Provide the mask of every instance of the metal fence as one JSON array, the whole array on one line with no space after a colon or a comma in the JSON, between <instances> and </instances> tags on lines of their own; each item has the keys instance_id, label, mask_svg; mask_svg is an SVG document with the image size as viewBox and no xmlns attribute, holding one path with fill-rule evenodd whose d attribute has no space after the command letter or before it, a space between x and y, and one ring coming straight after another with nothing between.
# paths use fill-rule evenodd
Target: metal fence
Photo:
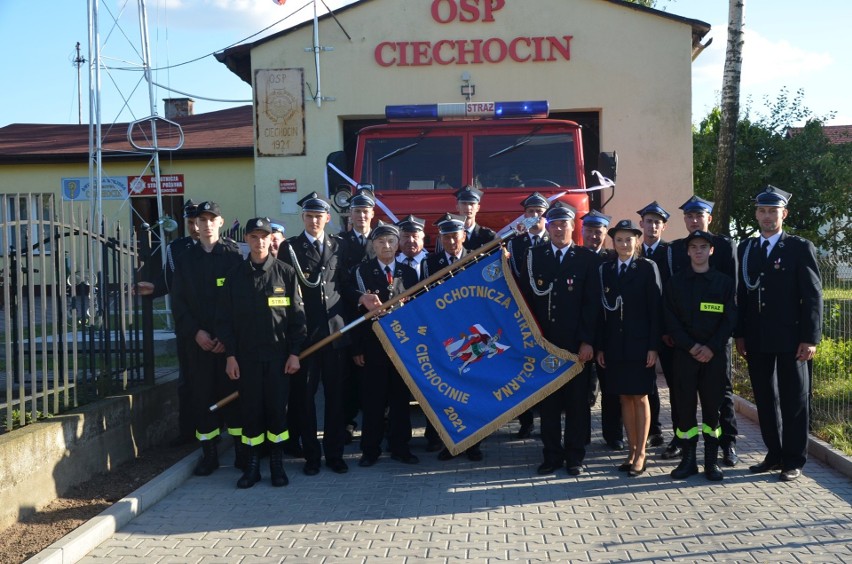
<instances>
[{"instance_id":1,"label":"metal fence","mask_svg":"<svg viewBox=\"0 0 852 564\"><path fill-rule=\"evenodd\" d=\"M811 423L812 433L852 455L852 257L826 256L819 259L824 299L823 324L823 340L818 346L813 365L812 376ZM753 396L745 360L735 353L733 360L734 390L739 395L753 401Z\"/></svg>"},{"instance_id":2,"label":"metal fence","mask_svg":"<svg viewBox=\"0 0 852 564\"><path fill-rule=\"evenodd\" d=\"M0 252L2 259L0 298L2 307L0 334L2 342L0 382L0 426L4 431L69 409L150 379L152 371L143 370L143 349L139 301L131 290L138 261L137 244L133 233L107 221L93 229L87 216L89 206L59 201L52 195L6 194L0 224Z\"/></svg>"}]
</instances>

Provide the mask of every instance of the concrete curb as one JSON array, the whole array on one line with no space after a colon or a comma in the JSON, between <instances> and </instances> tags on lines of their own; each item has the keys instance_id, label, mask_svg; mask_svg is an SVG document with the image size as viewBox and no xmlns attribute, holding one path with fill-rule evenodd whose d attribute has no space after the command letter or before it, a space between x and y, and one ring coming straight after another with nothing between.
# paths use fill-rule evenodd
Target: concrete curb
<instances>
[{"instance_id":1,"label":"concrete curb","mask_svg":"<svg viewBox=\"0 0 852 564\"><path fill-rule=\"evenodd\" d=\"M158 502L182 484L191 475L199 457L198 452L193 452L168 469L81 526L32 557L25 563L71 564L77 562L140 514Z\"/></svg>"},{"instance_id":2,"label":"concrete curb","mask_svg":"<svg viewBox=\"0 0 852 564\"><path fill-rule=\"evenodd\" d=\"M852 478L852 458L846 455L825 442L811 435L809 435L808 453L812 458L816 459L849 478ZM758 419L756 407L754 404L738 396L734 396L735 410L757 423Z\"/></svg>"}]
</instances>

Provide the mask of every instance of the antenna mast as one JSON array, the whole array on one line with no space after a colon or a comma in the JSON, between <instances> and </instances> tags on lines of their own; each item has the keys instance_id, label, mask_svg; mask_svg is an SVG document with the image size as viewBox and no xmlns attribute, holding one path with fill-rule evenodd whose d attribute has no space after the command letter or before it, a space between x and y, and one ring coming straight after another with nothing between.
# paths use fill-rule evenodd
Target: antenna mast
<instances>
[{"instance_id":1,"label":"antenna mast","mask_svg":"<svg viewBox=\"0 0 852 564\"><path fill-rule=\"evenodd\" d=\"M76 55L72 62L77 69L78 102L78 124L82 124L82 97L81 74L81 66L88 61L81 55L81 45L78 41L75 48L76 50Z\"/></svg>"}]
</instances>

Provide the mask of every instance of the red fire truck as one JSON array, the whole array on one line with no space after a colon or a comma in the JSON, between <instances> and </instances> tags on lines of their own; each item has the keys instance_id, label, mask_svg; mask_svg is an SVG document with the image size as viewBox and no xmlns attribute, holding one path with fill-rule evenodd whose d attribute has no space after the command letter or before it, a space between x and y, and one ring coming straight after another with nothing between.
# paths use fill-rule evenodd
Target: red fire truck
<instances>
[{"instance_id":1,"label":"red fire truck","mask_svg":"<svg viewBox=\"0 0 852 564\"><path fill-rule=\"evenodd\" d=\"M498 231L515 220L523 211L519 203L535 190L548 197L559 195L558 199L575 207L579 217L590 210L590 198L586 190L586 173L579 125L573 121L548 119L549 110L547 101L479 102L386 107L387 123L363 128L358 132L354 164L351 168L351 179L360 185L372 185L378 200L400 219L410 213L427 220L427 235L434 236L433 220L448 211L456 213L455 190L468 185L481 189L484 194L477 222ZM615 181L615 153L601 153L600 174ZM332 199L339 211L345 212L346 203L354 188L347 184L338 186ZM329 155L329 162L340 161L341 153ZM579 240L579 228L574 236ZM384 214L377 209L377 217Z\"/></svg>"}]
</instances>

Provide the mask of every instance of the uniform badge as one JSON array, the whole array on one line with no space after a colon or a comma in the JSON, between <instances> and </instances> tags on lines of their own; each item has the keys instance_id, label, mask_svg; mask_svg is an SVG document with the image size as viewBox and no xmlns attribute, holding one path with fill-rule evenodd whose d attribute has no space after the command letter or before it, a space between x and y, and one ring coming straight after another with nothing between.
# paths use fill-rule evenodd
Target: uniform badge
<instances>
[{"instance_id":1,"label":"uniform badge","mask_svg":"<svg viewBox=\"0 0 852 564\"><path fill-rule=\"evenodd\" d=\"M544 284L543 280L540 279L536 281L536 284L539 286L543 286Z\"/></svg>"},{"instance_id":2,"label":"uniform badge","mask_svg":"<svg viewBox=\"0 0 852 564\"><path fill-rule=\"evenodd\" d=\"M604 288L604 293L609 293L610 291L611 290L607 287Z\"/></svg>"}]
</instances>

